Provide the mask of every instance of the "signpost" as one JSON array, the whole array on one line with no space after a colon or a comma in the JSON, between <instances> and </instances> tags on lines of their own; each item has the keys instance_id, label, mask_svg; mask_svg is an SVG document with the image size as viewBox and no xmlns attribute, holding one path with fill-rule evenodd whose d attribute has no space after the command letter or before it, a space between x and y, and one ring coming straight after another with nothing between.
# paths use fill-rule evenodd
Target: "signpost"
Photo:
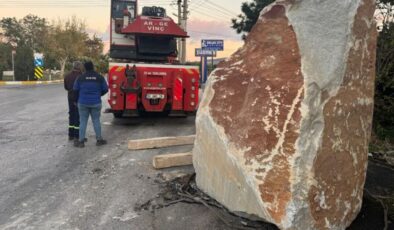
<instances>
[{"instance_id":1,"label":"signpost","mask_svg":"<svg viewBox=\"0 0 394 230\"><path fill-rule=\"evenodd\" d=\"M201 48L196 48L195 51L195 56L200 57L201 57L201 82L204 83L206 82L208 74L208 66L207 57L211 57L212 59L212 70L213 68L213 58L217 56L217 51L223 51L224 49L224 40L220 40L216 39L210 40L205 39L201 41Z\"/></svg>"},{"instance_id":2,"label":"signpost","mask_svg":"<svg viewBox=\"0 0 394 230\"><path fill-rule=\"evenodd\" d=\"M220 40L214 39L216 40L202 40L201 43L201 48L204 50L208 50L223 51L224 49L224 40Z\"/></svg>"},{"instance_id":3,"label":"signpost","mask_svg":"<svg viewBox=\"0 0 394 230\"><path fill-rule=\"evenodd\" d=\"M13 49L12 52L12 71L13 81L15 81L15 70L14 55L16 54L16 50Z\"/></svg>"},{"instance_id":4,"label":"signpost","mask_svg":"<svg viewBox=\"0 0 394 230\"><path fill-rule=\"evenodd\" d=\"M200 48L196 48L195 51L195 55L196 57L211 56L216 57L217 53L215 50L205 50Z\"/></svg>"},{"instance_id":5,"label":"signpost","mask_svg":"<svg viewBox=\"0 0 394 230\"><path fill-rule=\"evenodd\" d=\"M43 64L44 66L43 58L43 54L37 53L35 53L34 56L35 72L35 78L38 79L42 79L44 75L43 74Z\"/></svg>"}]
</instances>

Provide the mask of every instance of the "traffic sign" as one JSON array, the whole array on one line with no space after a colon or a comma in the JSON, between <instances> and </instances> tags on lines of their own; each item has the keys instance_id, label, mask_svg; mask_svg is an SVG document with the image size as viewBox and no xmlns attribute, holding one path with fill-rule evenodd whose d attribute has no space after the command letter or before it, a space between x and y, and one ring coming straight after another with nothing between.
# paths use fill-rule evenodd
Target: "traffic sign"
<instances>
[{"instance_id":1,"label":"traffic sign","mask_svg":"<svg viewBox=\"0 0 394 230\"><path fill-rule=\"evenodd\" d=\"M208 50L223 51L224 49L224 40L202 40L201 43L201 48L204 50Z\"/></svg>"},{"instance_id":2,"label":"traffic sign","mask_svg":"<svg viewBox=\"0 0 394 230\"><path fill-rule=\"evenodd\" d=\"M43 59L35 59L35 66L38 66L42 67L43 65Z\"/></svg>"},{"instance_id":3,"label":"traffic sign","mask_svg":"<svg viewBox=\"0 0 394 230\"><path fill-rule=\"evenodd\" d=\"M43 54L37 53L35 53L34 56L35 71L34 74L36 79L42 79L44 77L43 70L44 63L43 58Z\"/></svg>"},{"instance_id":4,"label":"traffic sign","mask_svg":"<svg viewBox=\"0 0 394 230\"><path fill-rule=\"evenodd\" d=\"M38 66L43 67L44 64L43 59L44 58L43 54L39 53L35 53L34 56L34 63L36 67Z\"/></svg>"},{"instance_id":5,"label":"traffic sign","mask_svg":"<svg viewBox=\"0 0 394 230\"><path fill-rule=\"evenodd\" d=\"M212 57L216 57L217 52L214 50L205 50L200 48L196 48L195 51L195 56L197 57L208 56Z\"/></svg>"},{"instance_id":6,"label":"traffic sign","mask_svg":"<svg viewBox=\"0 0 394 230\"><path fill-rule=\"evenodd\" d=\"M43 72L43 68L39 66L38 66L34 68L36 69L35 70L34 74L36 79L42 79L44 76Z\"/></svg>"}]
</instances>

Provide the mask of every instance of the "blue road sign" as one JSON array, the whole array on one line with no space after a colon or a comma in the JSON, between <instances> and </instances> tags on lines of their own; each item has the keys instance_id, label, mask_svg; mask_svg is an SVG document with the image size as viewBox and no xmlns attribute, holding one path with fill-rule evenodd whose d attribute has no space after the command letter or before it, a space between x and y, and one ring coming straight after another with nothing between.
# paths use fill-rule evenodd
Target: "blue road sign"
<instances>
[{"instance_id":1,"label":"blue road sign","mask_svg":"<svg viewBox=\"0 0 394 230\"><path fill-rule=\"evenodd\" d=\"M208 50L223 51L224 49L224 40L202 40L201 43L201 48L204 50Z\"/></svg>"},{"instance_id":2,"label":"blue road sign","mask_svg":"<svg viewBox=\"0 0 394 230\"><path fill-rule=\"evenodd\" d=\"M44 63L43 64L43 59L41 58L35 58L34 63L35 61L35 66L38 67L36 66L43 67Z\"/></svg>"},{"instance_id":3,"label":"blue road sign","mask_svg":"<svg viewBox=\"0 0 394 230\"><path fill-rule=\"evenodd\" d=\"M196 48L195 51L195 56L197 57L208 56L212 57L210 56L216 57L217 52L214 50L205 50L200 48Z\"/></svg>"}]
</instances>

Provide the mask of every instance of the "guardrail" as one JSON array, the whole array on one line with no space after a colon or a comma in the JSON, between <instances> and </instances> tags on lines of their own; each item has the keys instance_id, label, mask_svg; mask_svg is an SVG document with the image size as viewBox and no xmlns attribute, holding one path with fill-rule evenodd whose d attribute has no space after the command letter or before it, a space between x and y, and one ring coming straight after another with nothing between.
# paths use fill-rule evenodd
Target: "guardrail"
<instances>
[{"instance_id":1,"label":"guardrail","mask_svg":"<svg viewBox=\"0 0 394 230\"><path fill-rule=\"evenodd\" d=\"M52 81L0 81L0 86L7 85L45 85L50 84L63 83L63 80L56 80Z\"/></svg>"}]
</instances>

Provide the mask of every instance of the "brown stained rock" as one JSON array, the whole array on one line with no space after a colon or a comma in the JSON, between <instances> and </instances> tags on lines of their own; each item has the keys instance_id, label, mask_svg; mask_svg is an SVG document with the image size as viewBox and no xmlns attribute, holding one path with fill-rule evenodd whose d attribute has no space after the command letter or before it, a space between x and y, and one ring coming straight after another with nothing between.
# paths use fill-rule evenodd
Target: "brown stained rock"
<instances>
[{"instance_id":1,"label":"brown stained rock","mask_svg":"<svg viewBox=\"0 0 394 230\"><path fill-rule=\"evenodd\" d=\"M372 123L374 86L375 73L376 39L376 27L369 24L375 8L373 1L364 1L357 11L355 23L352 31L354 41L348 55L346 72L342 83L336 95L330 98L324 108L324 114L325 126L323 134L322 144L318 150L313 169L317 186L312 186L309 192L309 200L313 217L316 221L316 229L332 229L344 225L348 226L355 218L361 208L368 159L367 155ZM321 219L327 219L329 226L324 223ZM324 208L320 203L324 198Z\"/></svg>"},{"instance_id":2,"label":"brown stained rock","mask_svg":"<svg viewBox=\"0 0 394 230\"><path fill-rule=\"evenodd\" d=\"M278 1L265 9L245 42L244 46L219 66L217 70L210 76L198 114L196 123L197 133L193 154L198 186L231 210L258 216L284 229L344 229L356 216L360 208L366 169L367 149L370 132L372 110L376 33L373 21L374 0L339 1L290 0Z\"/></svg>"}]
</instances>

